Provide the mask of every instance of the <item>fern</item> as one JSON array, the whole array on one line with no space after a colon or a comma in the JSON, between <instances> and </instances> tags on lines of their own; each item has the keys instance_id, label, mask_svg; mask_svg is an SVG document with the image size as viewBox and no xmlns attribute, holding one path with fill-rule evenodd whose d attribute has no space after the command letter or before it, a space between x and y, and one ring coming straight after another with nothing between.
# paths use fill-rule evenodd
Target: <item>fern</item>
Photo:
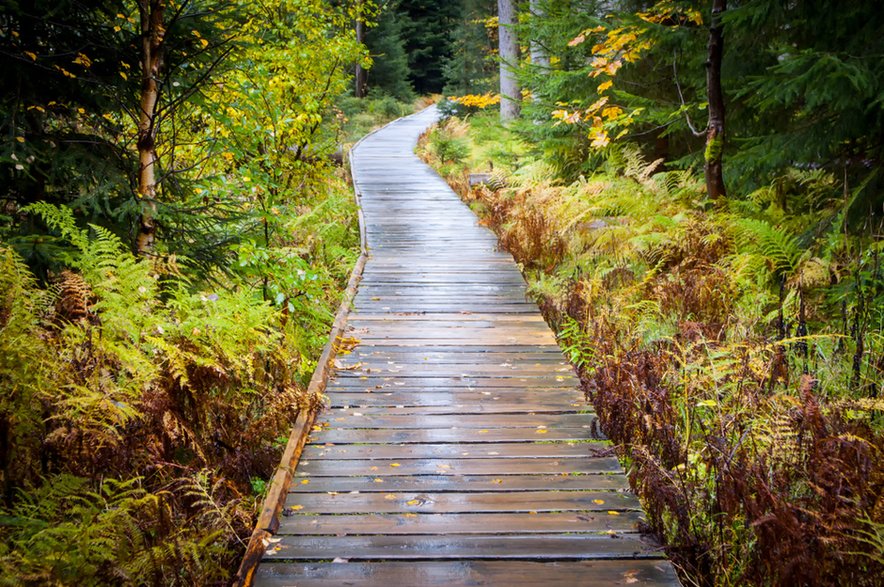
<instances>
[{"instance_id":1,"label":"fern","mask_svg":"<svg viewBox=\"0 0 884 587\"><path fill-rule=\"evenodd\" d=\"M800 245L798 238L785 230L777 228L762 220L741 218L734 221L733 225L736 232L736 239L739 247L743 250L752 252L761 256L769 265L772 271L781 275L790 275L795 271L806 252Z\"/></svg>"}]
</instances>

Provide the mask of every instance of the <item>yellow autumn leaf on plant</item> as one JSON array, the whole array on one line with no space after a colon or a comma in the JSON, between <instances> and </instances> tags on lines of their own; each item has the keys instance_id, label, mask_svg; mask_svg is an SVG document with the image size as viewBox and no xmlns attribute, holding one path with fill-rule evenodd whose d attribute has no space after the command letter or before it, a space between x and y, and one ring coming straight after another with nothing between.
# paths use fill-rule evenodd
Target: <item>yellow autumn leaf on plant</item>
<instances>
[{"instance_id":1,"label":"yellow autumn leaf on plant","mask_svg":"<svg viewBox=\"0 0 884 587\"><path fill-rule=\"evenodd\" d=\"M597 90L600 94L612 87L613 83L613 81L609 80L605 82L604 82L598 86Z\"/></svg>"},{"instance_id":2,"label":"yellow autumn leaf on plant","mask_svg":"<svg viewBox=\"0 0 884 587\"><path fill-rule=\"evenodd\" d=\"M606 108L602 110L602 116L608 120L612 120L616 118L622 114L623 110L617 106L612 106Z\"/></svg>"},{"instance_id":3,"label":"yellow autumn leaf on plant","mask_svg":"<svg viewBox=\"0 0 884 587\"><path fill-rule=\"evenodd\" d=\"M82 53L78 53L76 58L73 61L73 63L83 66L84 68L88 68L92 66L92 61L89 57Z\"/></svg>"},{"instance_id":4,"label":"yellow autumn leaf on plant","mask_svg":"<svg viewBox=\"0 0 884 587\"><path fill-rule=\"evenodd\" d=\"M30 51L24 51L24 54L30 58L34 61L38 60L37 59L37 55L34 53Z\"/></svg>"},{"instance_id":5,"label":"yellow autumn leaf on plant","mask_svg":"<svg viewBox=\"0 0 884 587\"><path fill-rule=\"evenodd\" d=\"M607 104L610 97L604 96L592 104L586 111L590 113L595 113Z\"/></svg>"},{"instance_id":6,"label":"yellow autumn leaf on plant","mask_svg":"<svg viewBox=\"0 0 884 587\"><path fill-rule=\"evenodd\" d=\"M583 33L581 33L570 41L568 42L568 46L570 47L574 47L578 45L583 43L586 39L586 35Z\"/></svg>"},{"instance_id":7,"label":"yellow autumn leaf on plant","mask_svg":"<svg viewBox=\"0 0 884 587\"><path fill-rule=\"evenodd\" d=\"M602 148L607 146L610 142L610 138L604 130L600 128L594 128L590 134L590 138L592 139L591 146L594 148Z\"/></svg>"}]
</instances>

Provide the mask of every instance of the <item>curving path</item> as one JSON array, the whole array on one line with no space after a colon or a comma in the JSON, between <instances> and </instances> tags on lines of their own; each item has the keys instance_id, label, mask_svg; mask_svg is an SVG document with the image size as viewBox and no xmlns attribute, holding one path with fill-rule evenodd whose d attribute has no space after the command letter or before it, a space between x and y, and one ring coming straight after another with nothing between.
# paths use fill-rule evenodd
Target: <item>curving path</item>
<instances>
[{"instance_id":1,"label":"curving path","mask_svg":"<svg viewBox=\"0 0 884 587\"><path fill-rule=\"evenodd\" d=\"M597 424L536 305L526 299L525 284L510 255L497 250L495 236L482 226L442 179L412 153L419 134L436 119L434 108L400 120L365 139L353 154L354 178L364 211L369 257L349 321L348 336L360 341L350 354L338 356L336 377L328 385L330 408L321 414L292 483L279 529L257 572L257 586L362 585L402 586L532 585L679 585L671 564L636 531L642 515L639 503L628 491L622 469L597 430Z\"/></svg>"}]
</instances>

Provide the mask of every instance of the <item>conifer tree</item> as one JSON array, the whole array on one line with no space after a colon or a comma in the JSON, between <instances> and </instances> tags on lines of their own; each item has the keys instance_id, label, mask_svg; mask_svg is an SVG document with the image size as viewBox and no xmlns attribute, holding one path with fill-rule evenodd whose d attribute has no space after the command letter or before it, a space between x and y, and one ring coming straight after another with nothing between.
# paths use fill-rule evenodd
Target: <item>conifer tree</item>
<instances>
[{"instance_id":1,"label":"conifer tree","mask_svg":"<svg viewBox=\"0 0 884 587\"><path fill-rule=\"evenodd\" d=\"M443 67L446 60L450 58L452 51L452 33L461 9L460 2L452 2L444 0L411 0L401 7L407 16L401 25L410 72L410 80L415 90L421 94L441 92L444 84Z\"/></svg>"},{"instance_id":2,"label":"conifer tree","mask_svg":"<svg viewBox=\"0 0 884 587\"><path fill-rule=\"evenodd\" d=\"M377 24L367 32L365 41L373 60L372 68L368 71L367 85L370 90L375 90L402 100L411 100L414 96L414 91L409 82L409 66L402 35L403 21L406 17L399 0L389 0L381 4Z\"/></svg>"},{"instance_id":3,"label":"conifer tree","mask_svg":"<svg viewBox=\"0 0 884 587\"><path fill-rule=\"evenodd\" d=\"M453 30L452 55L444 65L445 93L451 95L474 94L484 94L498 89L498 65L496 60L497 44L497 29L488 25L489 20L496 10L496 0L462 0L462 8L457 25Z\"/></svg>"}]
</instances>

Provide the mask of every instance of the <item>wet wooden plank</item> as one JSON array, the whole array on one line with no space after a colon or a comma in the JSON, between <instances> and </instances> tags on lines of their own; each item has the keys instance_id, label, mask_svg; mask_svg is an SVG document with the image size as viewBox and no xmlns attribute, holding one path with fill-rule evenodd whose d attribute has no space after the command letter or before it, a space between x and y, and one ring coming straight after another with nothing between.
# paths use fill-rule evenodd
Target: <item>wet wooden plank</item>
<instances>
[{"instance_id":1,"label":"wet wooden plank","mask_svg":"<svg viewBox=\"0 0 884 587\"><path fill-rule=\"evenodd\" d=\"M426 406L406 406L397 403L391 406L378 407L366 406L340 406L341 414L347 413L355 415L371 416L380 415L457 415L466 413L473 414L561 414L567 407L545 405L541 403L522 402L518 403L494 402L489 400L480 403L470 404L454 401L446 405ZM586 405L576 402L570 405L576 407L582 407Z\"/></svg>"},{"instance_id":2,"label":"wet wooden plank","mask_svg":"<svg viewBox=\"0 0 884 587\"><path fill-rule=\"evenodd\" d=\"M456 388L478 389L483 388L512 388L517 385L525 389L543 389L558 388L575 389L575 381L562 375L538 376L522 376L509 378L497 377L485 377L478 375L463 375L456 373L460 370L454 370L450 377L433 376L415 377L405 379L382 374L374 375L348 377L341 375L329 384L329 390L364 389L374 385L382 385L393 389L402 388L422 389L431 394L434 390L443 391Z\"/></svg>"},{"instance_id":3,"label":"wet wooden plank","mask_svg":"<svg viewBox=\"0 0 884 587\"><path fill-rule=\"evenodd\" d=\"M614 560L551 562L519 561L485 561L467 560L445 562L433 561L346 563L267 564L259 570L261 584L270 587L337 587L345 585L357 585L365 587L390 587L404 585L459 587L505 586L510 587L622 587L626 585L641 587L653 585L679 586L673 567L664 560Z\"/></svg>"},{"instance_id":4,"label":"wet wooden plank","mask_svg":"<svg viewBox=\"0 0 884 587\"><path fill-rule=\"evenodd\" d=\"M291 493L326 493L330 491L344 493L359 491L363 493L377 492L386 494L392 492L408 492L419 493L428 491L469 493L476 492L546 491L561 490L584 490L588 491L609 490L628 490L628 483L625 476L621 474L577 475L563 475L558 473L550 475L433 475L394 477L379 477L375 475L339 477L319 477L300 479L289 488Z\"/></svg>"},{"instance_id":5,"label":"wet wooden plank","mask_svg":"<svg viewBox=\"0 0 884 587\"><path fill-rule=\"evenodd\" d=\"M284 516L277 534L308 535L376 535L380 534L437 535L519 533L524 534L571 533L595 533L606 532L629 533L637 532L644 518L640 511L613 512L551 512L528 515L505 513L481 514L361 514L294 516Z\"/></svg>"},{"instance_id":6,"label":"wet wooden plank","mask_svg":"<svg viewBox=\"0 0 884 587\"><path fill-rule=\"evenodd\" d=\"M611 447L610 443L598 441L591 441L580 443L553 442L496 443L466 443L406 445L386 444L382 445L322 444L312 444L305 447L302 459L307 460L325 459L354 460L429 458L459 458L463 459L516 458L592 457L602 453L610 453Z\"/></svg>"},{"instance_id":7,"label":"wet wooden plank","mask_svg":"<svg viewBox=\"0 0 884 587\"><path fill-rule=\"evenodd\" d=\"M597 417L592 413L580 414L459 414L454 417L433 414L427 415L414 414L404 415L373 415L355 416L347 414L330 413L323 415L319 425L323 426L327 423L331 429L350 428L372 429L376 428L399 429L453 429L465 430L464 434L485 434L492 429L517 428L526 428L540 430L557 427L568 427L590 428ZM466 441L472 440L467 436Z\"/></svg>"},{"instance_id":8,"label":"wet wooden plank","mask_svg":"<svg viewBox=\"0 0 884 587\"><path fill-rule=\"evenodd\" d=\"M344 392L338 391L329 396L327 404L333 408L347 408L354 407L365 408L432 407L447 409L451 406L458 407L466 407L476 412L515 411L557 411L566 406L580 409L586 405L581 394L573 390L557 391L529 391L516 390L475 391L463 390L448 393L440 392L425 394L418 391L407 391L371 390Z\"/></svg>"},{"instance_id":9,"label":"wet wooden plank","mask_svg":"<svg viewBox=\"0 0 884 587\"><path fill-rule=\"evenodd\" d=\"M620 470L620 463L615 457L561 456L559 457L492 457L481 459L468 458L448 459L438 458L406 459L338 460L322 457L307 461L302 461L295 475L302 477L350 475L400 476L407 475L444 474L464 474L471 475L494 474L502 475L513 474L572 474L616 472Z\"/></svg>"},{"instance_id":10,"label":"wet wooden plank","mask_svg":"<svg viewBox=\"0 0 884 587\"><path fill-rule=\"evenodd\" d=\"M575 534L545 534L541 536L519 534L515 535L492 535L410 536L390 535L349 537L279 536L279 541L266 550L265 557L269 560L329 560L348 552L350 560L419 560L429 558L438 560L461 559L528 559L532 560L638 559L659 558L663 556L659 548L632 534L597 535Z\"/></svg>"},{"instance_id":11,"label":"wet wooden plank","mask_svg":"<svg viewBox=\"0 0 884 587\"><path fill-rule=\"evenodd\" d=\"M533 428L497 428L479 429L471 436L466 436L463 430L458 428L414 429L367 429L321 428L310 437L315 441L339 443L447 443L464 441L471 442L502 442L548 440L582 440L605 439L598 427L548 427L543 429Z\"/></svg>"},{"instance_id":12,"label":"wet wooden plank","mask_svg":"<svg viewBox=\"0 0 884 587\"><path fill-rule=\"evenodd\" d=\"M605 491L555 491L483 492L463 493L455 492L435 493L430 491L417 493L412 492L390 493L290 493L285 508L302 514L319 513L327 514L408 512L413 513L475 513L508 512L535 512L572 511L640 511L640 506L636 498L630 493Z\"/></svg>"}]
</instances>

